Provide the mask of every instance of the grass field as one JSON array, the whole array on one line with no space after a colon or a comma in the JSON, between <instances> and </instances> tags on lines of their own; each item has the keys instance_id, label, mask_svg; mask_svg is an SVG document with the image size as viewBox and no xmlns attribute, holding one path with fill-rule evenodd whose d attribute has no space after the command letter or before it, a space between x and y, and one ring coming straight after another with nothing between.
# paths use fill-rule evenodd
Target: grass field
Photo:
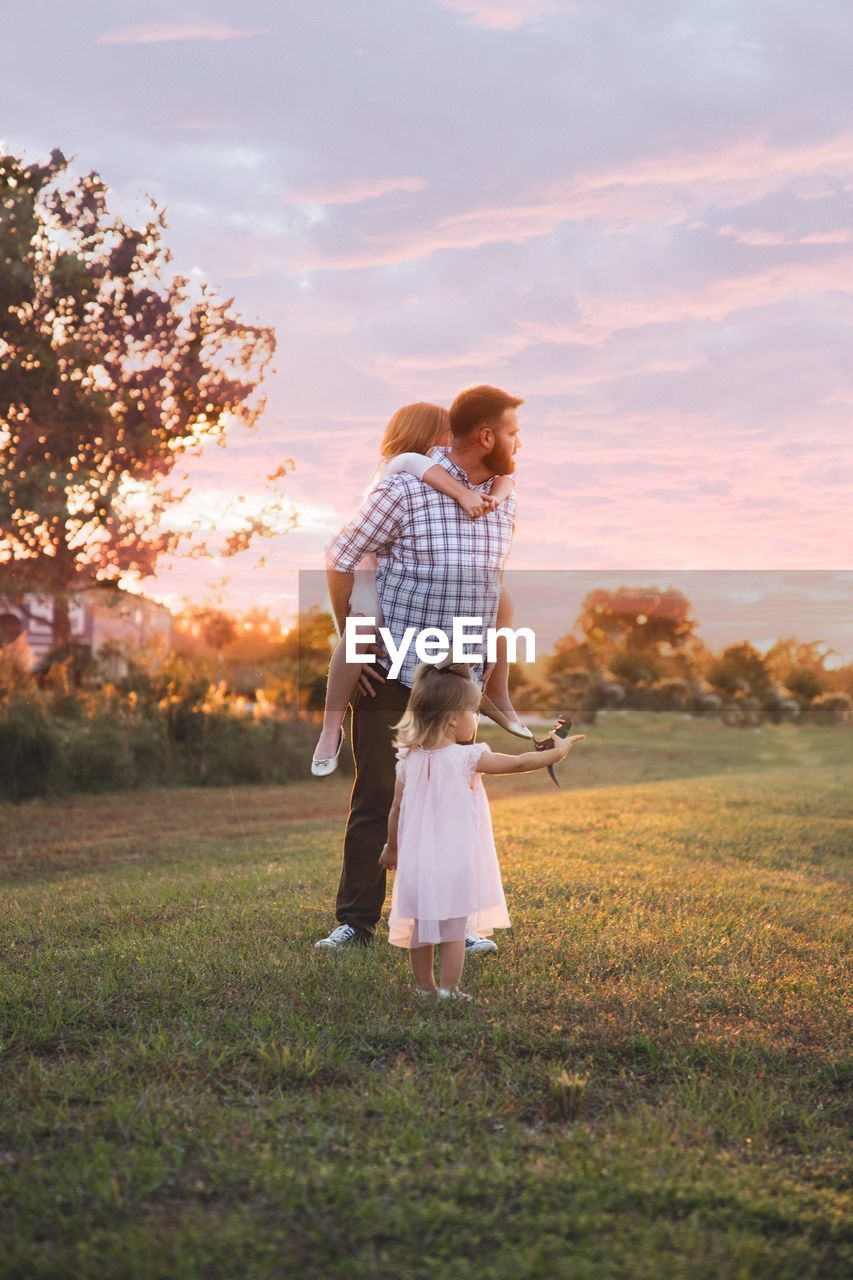
<instances>
[{"instance_id":1,"label":"grass field","mask_svg":"<svg viewBox=\"0 0 853 1280\"><path fill-rule=\"evenodd\" d=\"M806 1278L851 1274L843 1101L850 1074L845 1021L845 870L853 844L853 766L849 731L782 727L747 733L673 717L632 714L605 718L562 769L559 793L544 774L491 782L494 822L513 922L497 957L469 963L463 983L478 1001L467 1009L416 1003L403 956L386 945L338 955L314 953L310 943L329 928L348 785L341 779L277 788L155 791L0 807L3 888L0 1182L0 1276L32 1279L351 1277L355 1280L544 1280Z\"/></svg>"}]
</instances>

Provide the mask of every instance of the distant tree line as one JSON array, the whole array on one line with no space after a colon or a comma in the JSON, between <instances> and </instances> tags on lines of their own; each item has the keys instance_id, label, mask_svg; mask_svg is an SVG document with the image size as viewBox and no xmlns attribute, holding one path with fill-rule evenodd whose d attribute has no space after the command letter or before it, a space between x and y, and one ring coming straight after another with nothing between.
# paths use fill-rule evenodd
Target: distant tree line
<instances>
[{"instance_id":1,"label":"distant tree line","mask_svg":"<svg viewBox=\"0 0 853 1280\"><path fill-rule=\"evenodd\" d=\"M589 721L604 708L634 708L720 716L726 724L754 727L767 719L776 722L806 718L827 723L850 723L853 688L853 664L833 669L827 662L833 656L827 645L781 637L764 655L749 641L732 644L715 654L700 639L690 603L678 589L624 587L614 591L599 589L586 595L573 630L559 641L538 679L519 676L517 698L543 710L557 699Z\"/></svg>"}]
</instances>

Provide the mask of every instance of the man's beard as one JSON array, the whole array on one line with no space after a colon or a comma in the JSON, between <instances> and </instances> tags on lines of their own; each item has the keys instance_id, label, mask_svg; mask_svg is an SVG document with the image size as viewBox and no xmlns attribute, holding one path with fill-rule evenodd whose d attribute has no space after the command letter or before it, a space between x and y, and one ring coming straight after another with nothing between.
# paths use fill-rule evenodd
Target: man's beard
<instances>
[{"instance_id":1,"label":"man's beard","mask_svg":"<svg viewBox=\"0 0 853 1280\"><path fill-rule=\"evenodd\" d=\"M483 465L495 475L511 475L515 468L512 446L505 440L497 439L493 448L483 459Z\"/></svg>"}]
</instances>

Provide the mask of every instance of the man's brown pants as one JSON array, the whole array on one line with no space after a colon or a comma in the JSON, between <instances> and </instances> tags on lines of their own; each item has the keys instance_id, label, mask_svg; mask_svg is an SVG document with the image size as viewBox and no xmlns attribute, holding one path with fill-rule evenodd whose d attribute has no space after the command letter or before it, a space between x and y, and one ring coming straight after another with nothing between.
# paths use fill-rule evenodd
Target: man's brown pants
<instances>
[{"instance_id":1,"label":"man's brown pants","mask_svg":"<svg viewBox=\"0 0 853 1280\"><path fill-rule=\"evenodd\" d=\"M399 721L407 705L410 689L398 681L387 680L384 684L375 685L376 697L357 693L352 704L352 744L356 773L344 843L343 864L336 903L336 916L339 923L352 925L372 935L381 916L386 890L386 872L377 862L387 837L388 817L395 789L395 751L392 744L393 732L391 726Z\"/></svg>"}]
</instances>

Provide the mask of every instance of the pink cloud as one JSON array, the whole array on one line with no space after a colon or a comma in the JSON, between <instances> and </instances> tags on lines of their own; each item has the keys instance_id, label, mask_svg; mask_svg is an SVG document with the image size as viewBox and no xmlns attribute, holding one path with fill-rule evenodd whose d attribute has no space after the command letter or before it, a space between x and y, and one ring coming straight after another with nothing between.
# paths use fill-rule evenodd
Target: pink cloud
<instances>
[{"instance_id":1,"label":"pink cloud","mask_svg":"<svg viewBox=\"0 0 853 1280\"><path fill-rule=\"evenodd\" d=\"M613 335L610 331L589 326L562 326L525 322L516 325L510 333L495 336L475 347L458 350L450 349L418 355L398 355L391 352L383 352L364 360L353 359L353 367L400 390L414 392L423 387L425 375L445 371L465 370L473 377L484 369L495 370L530 348L542 345L593 347L604 344ZM590 368L570 374L536 376L535 384L537 394L562 394L625 377L662 375L690 372L706 366L707 360L701 356L678 358L638 358L632 355L617 358L608 352L599 356L600 368Z\"/></svg>"},{"instance_id":2,"label":"pink cloud","mask_svg":"<svg viewBox=\"0 0 853 1280\"><path fill-rule=\"evenodd\" d=\"M738 243L751 246L766 247L812 245L820 246L853 243L853 230L846 228L839 228L828 231L808 233L801 235L794 235L758 228L739 230L732 226L728 225L719 229L718 235L733 238Z\"/></svg>"},{"instance_id":3,"label":"pink cloud","mask_svg":"<svg viewBox=\"0 0 853 1280\"><path fill-rule=\"evenodd\" d=\"M422 260L439 250L476 248L493 243L521 243L553 233L560 225L598 220L605 232L639 230L654 221L681 223L708 204L732 206L759 199L798 179L853 172L853 133L807 147L772 147L762 138L743 139L717 150L677 152L642 158L622 168L593 171L550 186L530 200L509 206L479 207L437 220L433 226L414 230L396 236L366 237L362 247L304 263L306 269L352 270L386 266Z\"/></svg>"},{"instance_id":4,"label":"pink cloud","mask_svg":"<svg viewBox=\"0 0 853 1280\"><path fill-rule=\"evenodd\" d=\"M492 30L512 31L531 21L557 12L566 11L566 7L549 0L439 0L442 8L467 16L470 25Z\"/></svg>"},{"instance_id":5,"label":"pink cloud","mask_svg":"<svg viewBox=\"0 0 853 1280\"><path fill-rule=\"evenodd\" d=\"M287 203L293 204L352 205L375 199L387 194L399 192L419 192L425 190L427 185L423 179L415 176L391 178L352 182L337 188L317 188L288 193L285 197Z\"/></svg>"},{"instance_id":6,"label":"pink cloud","mask_svg":"<svg viewBox=\"0 0 853 1280\"><path fill-rule=\"evenodd\" d=\"M602 297L579 303L587 322L611 331L648 324L666 324L691 319L716 321L737 312L775 304L795 297L834 292L849 293L853 257L849 254L835 254L819 263L794 263L775 266L765 271L717 280L704 289L670 293L662 296L645 294L632 297Z\"/></svg>"},{"instance_id":7,"label":"pink cloud","mask_svg":"<svg viewBox=\"0 0 853 1280\"><path fill-rule=\"evenodd\" d=\"M177 23L153 23L134 25L109 31L98 36L97 43L106 45L147 44L189 40L209 40L218 41L248 38L268 33L267 29L237 29L225 23L212 21Z\"/></svg>"}]
</instances>

